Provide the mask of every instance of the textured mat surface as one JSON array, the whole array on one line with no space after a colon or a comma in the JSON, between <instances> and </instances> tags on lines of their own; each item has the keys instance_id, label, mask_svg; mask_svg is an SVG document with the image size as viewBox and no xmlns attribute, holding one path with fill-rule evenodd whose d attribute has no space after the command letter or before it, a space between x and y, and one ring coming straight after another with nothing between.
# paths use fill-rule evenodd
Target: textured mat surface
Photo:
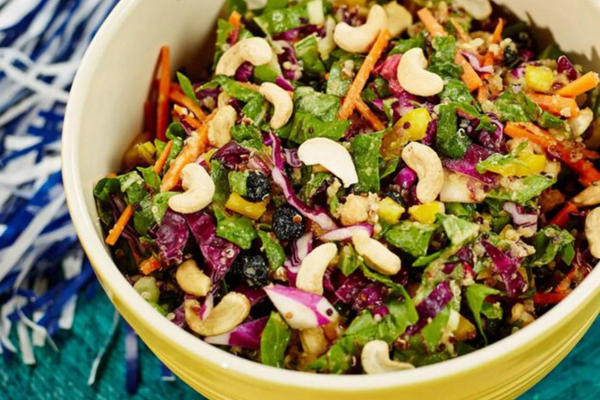
<instances>
[{"instance_id":1,"label":"textured mat surface","mask_svg":"<svg viewBox=\"0 0 600 400\"><path fill-rule=\"evenodd\" d=\"M7 364L0 362L0 400L114 400L118 399L151 400L155 399L200 400L204 399L180 381L166 382L161 380L160 365L158 361L142 343L140 350L141 382L138 392L135 396L129 396L125 389L125 361L123 355L124 324L120 326L118 335L100 371L99 381L91 388L86 383L92 361L98 349L98 344L109 333L113 315L112 306L98 287L98 294L91 299L83 297L80 302L73 330L62 335L58 344L62 352L56 353L48 347L36 350L38 366L28 367L15 360ZM519 400L599 399L600 395L600 381L596 378L600 367L600 319L592 327L582 341L561 365L540 383Z\"/></svg>"}]
</instances>

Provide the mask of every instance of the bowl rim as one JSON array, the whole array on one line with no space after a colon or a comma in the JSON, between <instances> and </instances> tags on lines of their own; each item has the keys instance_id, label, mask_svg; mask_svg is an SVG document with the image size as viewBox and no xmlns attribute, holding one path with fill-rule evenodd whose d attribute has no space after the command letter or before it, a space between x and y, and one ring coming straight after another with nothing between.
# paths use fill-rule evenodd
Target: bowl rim
<instances>
[{"instance_id":1,"label":"bowl rim","mask_svg":"<svg viewBox=\"0 0 600 400\"><path fill-rule=\"evenodd\" d=\"M150 330L170 345L187 352L222 370L233 370L251 379L275 383L279 385L331 391L363 391L411 386L438 379L446 379L473 370L527 346L547 336L581 306L600 293L600 265L593 270L578 288L552 309L532 324L500 341L469 354L439 363L406 371L376 375L339 375L313 374L274 368L236 356L207 343L169 322L138 295L115 265L102 240L97 236L91 215L86 206L78 167L79 161L78 147L81 119L84 114L84 101L103 53L115 38L116 28L125 22L143 0L122 0L115 7L97 33L85 54L74 81L66 111L62 142L62 157L63 179L67 203L79 239L97 274L105 285L104 289L110 299L119 298L131 308L132 312L143 315ZM596 8L600 11L600 0L590 0Z\"/></svg>"}]
</instances>

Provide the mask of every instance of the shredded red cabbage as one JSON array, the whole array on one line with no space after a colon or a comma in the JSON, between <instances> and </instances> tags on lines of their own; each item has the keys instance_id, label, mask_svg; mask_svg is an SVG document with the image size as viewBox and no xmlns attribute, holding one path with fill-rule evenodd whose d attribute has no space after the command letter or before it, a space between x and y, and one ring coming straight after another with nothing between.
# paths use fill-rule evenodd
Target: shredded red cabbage
<instances>
[{"instance_id":1,"label":"shredded red cabbage","mask_svg":"<svg viewBox=\"0 0 600 400\"><path fill-rule=\"evenodd\" d=\"M514 224L520 227L525 227L536 226L538 221L538 214L536 210L532 208L528 210L525 206L522 206L512 202L505 202L503 205L503 210L507 212L511 217Z\"/></svg>"},{"instance_id":2,"label":"shredded red cabbage","mask_svg":"<svg viewBox=\"0 0 600 400\"><path fill-rule=\"evenodd\" d=\"M368 232L369 236L373 236L374 229L372 225L367 223L362 223L354 225L340 228L339 228L326 233L326 234L320 236L318 240L325 241L343 241L352 239L352 235L359 230L364 230Z\"/></svg>"},{"instance_id":3,"label":"shredded red cabbage","mask_svg":"<svg viewBox=\"0 0 600 400\"><path fill-rule=\"evenodd\" d=\"M244 148L239 145L234 141L230 141L214 153L211 159L217 160L223 163L224 166L230 169L236 169L238 166L247 162L250 154L250 151Z\"/></svg>"},{"instance_id":4,"label":"shredded red cabbage","mask_svg":"<svg viewBox=\"0 0 600 400\"><path fill-rule=\"evenodd\" d=\"M244 62L237 70L234 76L234 80L241 82L248 82L252 76L254 71L254 66L249 62Z\"/></svg>"},{"instance_id":5,"label":"shredded red cabbage","mask_svg":"<svg viewBox=\"0 0 600 400\"><path fill-rule=\"evenodd\" d=\"M494 66L481 66L480 62L476 55L466 51L460 51L460 53L469 63L478 74L490 74L494 72L493 67Z\"/></svg>"},{"instance_id":6,"label":"shredded red cabbage","mask_svg":"<svg viewBox=\"0 0 600 400\"><path fill-rule=\"evenodd\" d=\"M256 350L260 349L261 336L268 321L269 317L264 317L238 326L231 331L224 334L205 338L205 342L218 345L224 345L240 347L242 348Z\"/></svg>"},{"instance_id":7,"label":"shredded red cabbage","mask_svg":"<svg viewBox=\"0 0 600 400\"><path fill-rule=\"evenodd\" d=\"M481 174L477 171L476 167L478 163L486 159L494 153L478 145L472 144L467 151L465 155L462 159L446 159L442 162L446 168L452 171L469 176L489 185L496 185L498 181L498 175L488 172Z\"/></svg>"},{"instance_id":8,"label":"shredded red cabbage","mask_svg":"<svg viewBox=\"0 0 600 400\"><path fill-rule=\"evenodd\" d=\"M453 294L448 283L444 281L438 284L430 294L418 304L415 306L419 316L417 323L409 327L405 333L409 336L413 336L419 332L449 304L453 297Z\"/></svg>"},{"instance_id":9,"label":"shredded red cabbage","mask_svg":"<svg viewBox=\"0 0 600 400\"><path fill-rule=\"evenodd\" d=\"M406 190L412 187L416 182L418 178L416 172L409 167L403 167L393 181L395 184L400 186L402 189Z\"/></svg>"},{"instance_id":10,"label":"shredded red cabbage","mask_svg":"<svg viewBox=\"0 0 600 400\"><path fill-rule=\"evenodd\" d=\"M217 284L222 280L231 267L240 250L238 246L222 238L216 237L216 225L212 218L208 213L201 212L190 214L186 214L185 219L194 237L200 248L201 252L204 257L214 288L218 288Z\"/></svg>"},{"instance_id":11,"label":"shredded red cabbage","mask_svg":"<svg viewBox=\"0 0 600 400\"><path fill-rule=\"evenodd\" d=\"M272 156L274 166L272 172L272 176L274 181L282 190L287 202L299 211L305 217L316 223L323 229L329 231L337 228L335 221L330 217L326 211L320 208L312 208L306 205L297 198L290 182L284 172L284 159L280 140L273 132L269 132L269 137L272 143Z\"/></svg>"},{"instance_id":12,"label":"shredded red cabbage","mask_svg":"<svg viewBox=\"0 0 600 400\"><path fill-rule=\"evenodd\" d=\"M558 58L557 64L557 73L564 73L568 79L572 81L577 79L580 75L568 58L567 56L563 55Z\"/></svg>"},{"instance_id":13,"label":"shredded red cabbage","mask_svg":"<svg viewBox=\"0 0 600 400\"><path fill-rule=\"evenodd\" d=\"M181 264L183 257L183 251L188 240L189 234L184 216L168 208L165 213L157 232L156 242L160 250L161 258L168 264Z\"/></svg>"},{"instance_id":14,"label":"shredded red cabbage","mask_svg":"<svg viewBox=\"0 0 600 400\"><path fill-rule=\"evenodd\" d=\"M527 284L523 276L518 271L518 266L519 264L516 259L512 259L485 239L481 243L484 247L488 256L490 257L495 267L496 271L503 281L505 285L506 291L510 297L517 297L525 291Z\"/></svg>"}]
</instances>

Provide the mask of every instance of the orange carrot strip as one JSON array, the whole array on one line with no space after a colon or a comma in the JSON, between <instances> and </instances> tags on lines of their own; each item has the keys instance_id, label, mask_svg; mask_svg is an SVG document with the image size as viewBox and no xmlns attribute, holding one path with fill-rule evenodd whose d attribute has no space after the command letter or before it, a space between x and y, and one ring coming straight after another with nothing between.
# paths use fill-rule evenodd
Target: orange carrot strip
<instances>
[{"instance_id":1,"label":"orange carrot strip","mask_svg":"<svg viewBox=\"0 0 600 400\"><path fill-rule=\"evenodd\" d=\"M200 129L192 133L192 134L186 141L182 150L176 158L172 162L163 178L160 190L163 192L170 190L179 184L181 172L186 165L194 161L204 152L208 142L208 128L210 120L214 117L214 111L204 122Z\"/></svg>"},{"instance_id":2,"label":"orange carrot strip","mask_svg":"<svg viewBox=\"0 0 600 400\"><path fill-rule=\"evenodd\" d=\"M490 40L490 45L499 45L502 39L502 34L504 26L504 20L500 19L494 31ZM484 65L486 66L490 66L494 64L495 57L493 51L488 51L485 58Z\"/></svg>"},{"instance_id":3,"label":"orange carrot strip","mask_svg":"<svg viewBox=\"0 0 600 400\"><path fill-rule=\"evenodd\" d=\"M116 177L117 175L114 173L109 173L108 175L107 173L107 178L111 178L111 179Z\"/></svg>"},{"instance_id":4,"label":"orange carrot strip","mask_svg":"<svg viewBox=\"0 0 600 400\"><path fill-rule=\"evenodd\" d=\"M557 153L562 161L573 170L580 175L580 182L585 186L589 186L596 181L600 181L600 172L594 168L593 164L585 158L573 159L575 151L572 147L556 141L549 132L542 129L531 123L520 123L508 122L505 127L505 133L509 136L515 138L523 138L528 140L541 146L547 150L550 148Z\"/></svg>"},{"instance_id":5,"label":"orange carrot strip","mask_svg":"<svg viewBox=\"0 0 600 400\"><path fill-rule=\"evenodd\" d=\"M157 138L164 141L166 138L166 131L169 120L169 106L170 76L170 50L168 46L163 46L161 50L161 73L159 85L157 116L157 130L156 132Z\"/></svg>"},{"instance_id":6,"label":"orange carrot strip","mask_svg":"<svg viewBox=\"0 0 600 400\"><path fill-rule=\"evenodd\" d=\"M154 168L155 173L160 174L168 158L168 157L173 145L173 141L169 141L161 153L161 154L155 163Z\"/></svg>"},{"instance_id":7,"label":"orange carrot strip","mask_svg":"<svg viewBox=\"0 0 600 400\"><path fill-rule=\"evenodd\" d=\"M139 266L140 272L145 275L148 275L156 270L160 268L161 265L159 261L153 256L151 256L151 257L143 261Z\"/></svg>"},{"instance_id":8,"label":"orange carrot strip","mask_svg":"<svg viewBox=\"0 0 600 400\"><path fill-rule=\"evenodd\" d=\"M201 127L202 123L196 119L188 115L186 116L184 116L183 119L191 126L195 129L199 129Z\"/></svg>"},{"instance_id":9,"label":"orange carrot strip","mask_svg":"<svg viewBox=\"0 0 600 400\"><path fill-rule=\"evenodd\" d=\"M173 82L171 82L170 87L170 92L176 91L177 92L182 92L181 86L177 83Z\"/></svg>"},{"instance_id":10,"label":"orange carrot strip","mask_svg":"<svg viewBox=\"0 0 600 400\"><path fill-rule=\"evenodd\" d=\"M564 115L566 111L569 117L574 117L579 116L580 110L575 100L571 98L563 97L556 95L547 95L535 93L526 93L527 97L528 97L544 110L558 116Z\"/></svg>"},{"instance_id":11,"label":"orange carrot strip","mask_svg":"<svg viewBox=\"0 0 600 400\"><path fill-rule=\"evenodd\" d=\"M571 213L577 212L577 207L573 203L567 202L563 208L555 215L549 223L550 224L554 224L562 228L565 227L570 217Z\"/></svg>"},{"instance_id":12,"label":"orange carrot strip","mask_svg":"<svg viewBox=\"0 0 600 400\"><path fill-rule=\"evenodd\" d=\"M239 28L240 24L241 26L241 21L242 17L240 13L237 11L233 11L230 16L229 18L229 22L233 27L234 28Z\"/></svg>"},{"instance_id":13,"label":"orange carrot strip","mask_svg":"<svg viewBox=\"0 0 600 400\"><path fill-rule=\"evenodd\" d=\"M429 9L423 8L416 13L420 19L429 33L433 36L447 36L447 32L444 29L435 18Z\"/></svg>"},{"instance_id":14,"label":"orange carrot strip","mask_svg":"<svg viewBox=\"0 0 600 400\"><path fill-rule=\"evenodd\" d=\"M600 83L600 79L597 73L593 72L589 72L576 80L568 84L556 91L556 94L567 97L576 97L596 87Z\"/></svg>"},{"instance_id":15,"label":"orange carrot strip","mask_svg":"<svg viewBox=\"0 0 600 400\"><path fill-rule=\"evenodd\" d=\"M380 33L377 39L358 72L347 93L342 106L339 111L338 116L338 120L347 120L352 114L356 106L357 100L359 99L362 92L376 63L379 59L387 46L391 36L387 29L383 29Z\"/></svg>"},{"instance_id":16,"label":"orange carrot strip","mask_svg":"<svg viewBox=\"0 0 600 400\"><path fill-rule=\"evenodd\" d=\"M356 107L358 111L370 124L376 131L380 131L385 129L385 126L373 112L368 105L364 103L360 97L356 100Z\"/></svg>"},{"instance_id":17,"label":"orange carrot strip","mask_svg":"<svg viewBox=\"0 0 600 400\"><path fill-rule=\"evenodd\" d=\"M128 223L130 219L133 214L133 210L131 206L127 206L112 229L109 232L109 234L105 240L105 244L112 246L116 243L118 239Z\"/></svg>"},{"instance_id":18,"label":"orange carrot strip","mask_svg":"<svg viewBox=\"0 0 600 400\"><path fill-rule=\"evenodd\" d=\"M478 90L484 83L472 66L468 61L463 55L457 52L456 54L455 63L459 65L463 68L463 73L461 77L462 81L466 84L470 91Z\"/></svg>"},{"instance_id":19,"label":"orange carrot strip","mask_svg":"<svg viewBox=\"0 0 600 400\"><path fill-rule=\"evenodd\" d=\"M170 100L179 105L185 107L189 110L201 121L206 120L206 115L196 103L191 99L185 95L181 92L170 92L169 96Z\"/></svg>"},{"instance_id":20,"label":"orange carrot strip","mask_svg":"<svg viewBox=\"0 0 600 400\"><path fill-rule=\"evenodd\" d=\"M564 293L536 293L532 298L533 302L536 304L556 304L563 300L566 296L568 294Z\"/></svg>"},{"instance_id":21,"label":"orange carrot strip","mask_svg":"<svg viewBox=\"0 0 600 400\"><path fill-rule=\"evenodd\" d=\"M450 21L457 32L459 37L462 42L468 42L470 41L470 37L466 34L463 28L454 18L450 18Z\"/></svg>"},{"instance_id":22,"label":"orange carrot strip","mask_svg":"<svg viewBox=\"0 0 600 400\"><path fill-rule=\"evenodd\" d=\"M119 218L114 227L110 231L105 241L105 243L111 246L114 245L120 236L133 214L133 209L129 204ZM169 141L163 150L160 156L157 160L154 166L154 170L158 175L165 164L172 147L173 143L172 141ZM116 177L116 174L112 173L106 176L110 178Z\"/></svg>"}]
</instances>

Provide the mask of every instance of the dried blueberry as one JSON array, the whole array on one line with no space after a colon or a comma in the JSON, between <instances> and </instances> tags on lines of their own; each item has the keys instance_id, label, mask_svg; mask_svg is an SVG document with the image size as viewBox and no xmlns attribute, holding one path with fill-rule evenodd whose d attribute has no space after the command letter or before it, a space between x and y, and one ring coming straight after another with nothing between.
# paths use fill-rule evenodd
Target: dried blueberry
<instances>
[{"instance_id":1,"label":"dried blueberry","mask_svg":"<svg viewBox=\"0 0 600 400\"><path fill-rule=\"evenodd\" d=\"M403 206L405 205L404 201L400 193L391 190L386 192L385 193L383 197L388 197L398 203Z\"/></svg>"},{"instance_id":2,"label":"dried blueberry","mask_svg":"<svg viewBox=\"0 0 600 400\"><path fill-rule=\"evenodd\" d=\"M269 183L268 178L261 173L252 171L249 174L246 181L247 193L245 197L252 202L260 202L264 200L270 193L270 187Z\"/></svg>"},{"instance_id":3,"label":"dried blueberry","mask_svg":"<svg viewBox=\"0 0 600 400\"><path fill-rule=\"evenodd\" d=\"M516 47L514 44L510 44L504 48L503 61L504 65L509 68L511 68L515 67L519 60L518 59L518 52Z\"/></svg>"},{"instance_id":4,"label":"dried blueberry","mask_svg":"<svg viewBox=\"0 0 600 400\"><path fill-rule=\"evenodd\" d=\"M251 287L255 287L260 288L268 284L268 270L267 263L263 256L259 255L249 255L244 257L241 272L242 279Z\"/></svg>"},{"instance_id":5,"label":"dried blueberry","mask_svg":"<svg viewBox=\"0 0 600 400\"><path fill-rule=\"evenodd\" d=\"M294 208L288 204L285 204L277 208L273 216L273 230L278 239L287 241L299 238L305 232L306 221L304 217Z\"/></svg>"}]
</instances>

